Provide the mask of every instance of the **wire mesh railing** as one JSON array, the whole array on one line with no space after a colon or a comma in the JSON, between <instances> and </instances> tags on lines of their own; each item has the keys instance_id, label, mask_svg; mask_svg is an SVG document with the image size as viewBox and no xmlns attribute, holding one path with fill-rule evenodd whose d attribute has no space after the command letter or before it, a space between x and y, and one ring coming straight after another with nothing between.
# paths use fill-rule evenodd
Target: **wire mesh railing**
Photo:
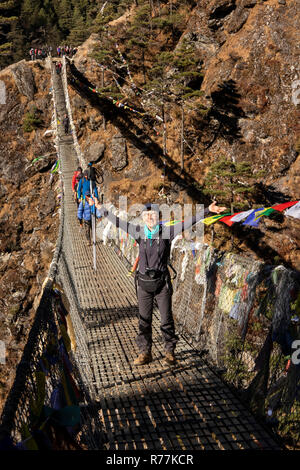
<instances>
[{"instance_id":1,"label":"wire mesh railing","mask_svg":"<svg viewBox=\"0 0 300 470\"><path fill-rule=\"evenodd\" d=\"M284 437L291 448L298 448L300 441L300 360L295 349L300 339L300 278L299 273L281 266L268 266L261 262L231 253L221 253L207 245L199 246L199 250L193 251L190 241L178 240L173 248L171 261L178 274L173 284L173 309L177 330L182 335L201 353L228 384L232 385L243 399L248 403L255 414L269 424L272 429ZM99 222L97 235L106 243L112 244L121 258L125 261L128 266L132 266L137 255L137 247L132 238L117 230L111 223Z\"/></svg>"}]
</instances>

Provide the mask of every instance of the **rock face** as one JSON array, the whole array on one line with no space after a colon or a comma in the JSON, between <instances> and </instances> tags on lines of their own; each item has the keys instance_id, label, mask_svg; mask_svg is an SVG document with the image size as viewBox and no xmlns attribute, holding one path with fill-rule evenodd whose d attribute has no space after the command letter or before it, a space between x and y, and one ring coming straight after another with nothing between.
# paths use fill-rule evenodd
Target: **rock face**
<instances>
[{"instance_id":1,"label":"rock face","mask_svg":"<svg viewBox=\"0 0 300 470\"><path fill-rule=\"evenodd\" d=\"M18 63L11 66L11 69L18 89L19 93L27 97L29 101L33 100L36 89L36 85L31 67L27 65L25 61L22 61Z\"/></svg>"},{"instance_id":2,"label":"rock face","mask_svg":"<svg viewBox=\"0 0 300 470\"><path fill-rule=\"evenodd\" d=\"M149 175L149 166L146 157L143 152L136 148L132 145L128 145L128 150L130 151L131 157L130 165L124 172L125 177L135 181L141 180L142 179Z\"/></svg>"},{"instance_id":3,"label":"rock face","mask_svg":"<svg viewBox=\"0 0 300 470\"><path fill-rule=\"evenodd\" d=\"M284 8L275 1L271 1L266 4L258 4L252 9L240 9L249 5L243 2L229 15L227 23L224 18L224 26L230 34L209 63L203 81L202 88L215 110L220 106L225 113L235 118L235 129L232 127L232 142L223 144L223 150L234 159L246 159L251 161L255 167L270 172L270 161L272 161L272 175L269 181L281 177L281 173L298 159L295 147L298 133L297 124L299 120L299 106L292 101L293 88L299 76L297 65L296 37L300 24L299 16L297 17L297 2L291 1L288 8ZM210 150L211 154L219 150L221 139L217 138ZM241 20L246 21L242 29L239 28ZM291 191L290 196L295 197L300 196ZM234 100L236 104L234 110L231 106ZM220 97L223 101L220 105Z\"/></svg>"},{"instance_id":4,"label":"rock face","mask_svg":"<svg viewBox=\"0 0 300 470\"><path fill-rule=\"evenodd\" d=\"M120 134L115 134L111 142L111 156L110 163L113 169L113 170L118 171L122 170L127 164L127 156L126 139Z\"/></svg>"}]
</instances>

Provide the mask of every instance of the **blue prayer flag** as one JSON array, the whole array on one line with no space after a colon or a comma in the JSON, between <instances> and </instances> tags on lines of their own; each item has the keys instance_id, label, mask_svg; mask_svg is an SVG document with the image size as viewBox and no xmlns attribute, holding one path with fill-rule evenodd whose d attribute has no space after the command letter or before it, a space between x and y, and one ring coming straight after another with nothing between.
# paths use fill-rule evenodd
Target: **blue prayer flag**
<instances>
[{"instance_id":1,"label":"blue prayer flag","mask_svg":"<svg viewBox=\"0 0 300 470\"><path fill-rule=\"evenodd\" d=\"M264 207L261 208L257 209L256 209L251 213L243 223L242 225L249 225L254 227L258 227L259 223L261 219L259 217L256 221L255 219L258 214L256 213L264 210Z\"/></svg>"}]
</instances>

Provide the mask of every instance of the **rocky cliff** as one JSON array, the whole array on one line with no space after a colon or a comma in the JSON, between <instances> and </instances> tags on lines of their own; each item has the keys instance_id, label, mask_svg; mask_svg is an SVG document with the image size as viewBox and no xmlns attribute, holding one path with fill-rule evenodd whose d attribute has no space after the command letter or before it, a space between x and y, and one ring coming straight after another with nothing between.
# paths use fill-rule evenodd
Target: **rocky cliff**
<instances>
[{"instance_id":1,"label":"rocky cliff","mask_svg":"<svg viewBox=\"0 0 300 470\"><path fill-rule=\"evenodd\" d=\"M222 155L234 162L247 162L251 164L253 191L248 200L249 207L268 206L278 202L299 199L300 166L299 147L299 67L297 59L297 37L300 24L299 9L296 1L270 0L266 1L246 0L205 0L197 3L185 18L185 24L173 50L185 41L192 45L197 54L203 77L199 82L200 97L197 104L204 111L200 115L192 109L185 112L185 136L184 173L180 173L180 143L181 121L180 107L171 100L165 103L168 166L164 180L161 161L148 151L143 151L143 145L137 145L126 126L120 127L109 118L104 122L100 106L95 106L78 90L71 92L74 117L81 146L87 158L96 161L104 176L104 193L115 203L119 194L126 195L132 203L150 200L176 202L209 202L201 192L210 166ZM215 225L214 243L217 248L234 250L255 256L269 263L284 263L299 270L300 265L299 242L299 221L282 216L275 218L265 218L258 229L227 228L222 223ZM141 65L131 59L127 36L134 19L135 11L133 7L129 12L107 26L106 35L94 35L80 47L74 61L76 68L96 87L103 85L103 74L98 61L92 58L94 49L100 51L107 35L117 43L129 67L134 82L142 88ZM158 124L147 126L143 120L128 111L128 119L135 135L146 148L154 141L163 149L162 126ZM130 103L153 115L153 107L148 93L142 93L138 99L133 92L127 75L127 81L122 85L123 103ZM158 34L151 53L163 50L168 42L166 35ZM155 58L148 52L145 62L149 70ZM105 85L111 80L111 74L106 71L104 77ZM197 197L192 194L191 187L199 189ZM211 243L211 234L209 229L206 233L207 240ZM119 73L112 63L110 68Z\"/></svg>"},{"instance_id":2,"label":"rocky cliff","mask_svg":"<svg viewBox=\"0 0 300 470\"><path fill-rule=\"evenodd\" d=\"M44 63L39 61L33 64L22 61L1 71L0 78L5 95L4 103L0 105L0 275L0 340L4 341L6 350L6 364L0 364L0 406L14 378L16 366L20 359L35 312L36 303L52 257L58 229L58 202L56 189L57 175L50 188L49 181L49 171L56 159L56 152L51 137L44 136L45 132L50 126L52 117L50 87L50 74ZM41 156L46 157L34 162L33 160Z\"/></svg>"},{"instance_id":3,"label":"rocky cliff","mask_svg":"<svg viewBox=\"0 0 300 470\"><path fill-rule=\"evenodd\" d=\"M138 95L133 91L126 67L120 68L111 63L111 69L124 77L119 82L123 97L121 101L144 113L143 117L126 110L120 117L105 112L98 103L70 82L70 98L79 142L87 160L93 160L103 175L101 189L107 199L117 204L119 195L127 195L130 203L151 201L164 202L208 202L211 198L202 192L210 166L222 155L234 162L250 162L255 189L248 198L249 207L299 199L300 166L299 141L300 72L297 57L297 36L300 25L299 9L296 0L204 0L200 2L182 2L174 0L172 4L182 15L182 22L176 29L154 30L151 44L144 58L146 73L150 71L157 55L166 49L176 51L185 40L194 48L202 75L194 84L194 91L200 91L192 106L185 109L184 130L185 137L183 170L181 170L181 107L175 100L166 100L164 108L166 124L165 179L162 152L164 144L162 123L155 118L154 96L145 89ZM22 61L0 71L1 94L5 89L5 103L0 105L0 280L0 338L7 347L7 364L0 369L1 401L12 381L34 314L35 300L40 291L54 249L58 225L57 179L49 186L49 171L57 157L52 139L43 135L50 125L52 112L50 105L50 73L43 61L30 62ZM300 269L299 220L280 215L276 218L265 218L258 229L225 226L220 223L205 231L205 240L222 250L230 250L268 262ZM93 34L80 48L74 59L75 69L95 87L110 84L113 75L106 68L104 75L94 53L104 48L104 39L109 36L112 44L117 42L131 72L131 78L141 91L144 86L142 64L129 48L128 32L134 21L139 2L134 2L130 10L106 26L104 35ZM166 76L170 79L170 93L174 70L166 65ZM155 9L161 3L170 10L168 2L155 2ZM33 164L34 157L46 157Z\"/></svg>"}]
</instances>

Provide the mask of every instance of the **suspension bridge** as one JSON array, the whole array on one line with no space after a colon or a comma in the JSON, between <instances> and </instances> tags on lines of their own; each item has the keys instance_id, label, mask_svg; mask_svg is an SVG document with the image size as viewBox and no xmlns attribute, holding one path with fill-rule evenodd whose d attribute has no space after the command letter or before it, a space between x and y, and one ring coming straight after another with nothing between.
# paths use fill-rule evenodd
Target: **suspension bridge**
<instances>
[{"instance_id":1,"label":"suspension bridge","mask_svg":"<svg viewBox=\"0 0 300 470\"><path fill-rule=\"evenodd\" d=\"M88 247L84 232L77 222L77 207L74 201L71 186L72 175L78 165L78 158L74 146L73 136L64 134L63 126L58 126L58 152L60 159L64 194L62 208L61 246L55 279L63 288L68 301L77 344L75 355L77 367L84 388L89 398L82 408L83 424L81 438L88 449L129 450L139 449L162 450L261 450L280 449L281 445L265 425L258 421L236 394L228 387L187 340L181 336L176 350L178 361L172 368L164 363L164 350L160 332L159 312L155 310L153 321L153 362L142 367L133 366L133 360L139 355L135 341L138 325L138 309L133 279L127 276L129 270L113 248L97 241L96 245L97 259L97 271L93 269L92 247ZM64 90L61 75L57 75L52 63L52 76L57 117L60 123L67 112Z\"/></svg>"}]
</instances>

